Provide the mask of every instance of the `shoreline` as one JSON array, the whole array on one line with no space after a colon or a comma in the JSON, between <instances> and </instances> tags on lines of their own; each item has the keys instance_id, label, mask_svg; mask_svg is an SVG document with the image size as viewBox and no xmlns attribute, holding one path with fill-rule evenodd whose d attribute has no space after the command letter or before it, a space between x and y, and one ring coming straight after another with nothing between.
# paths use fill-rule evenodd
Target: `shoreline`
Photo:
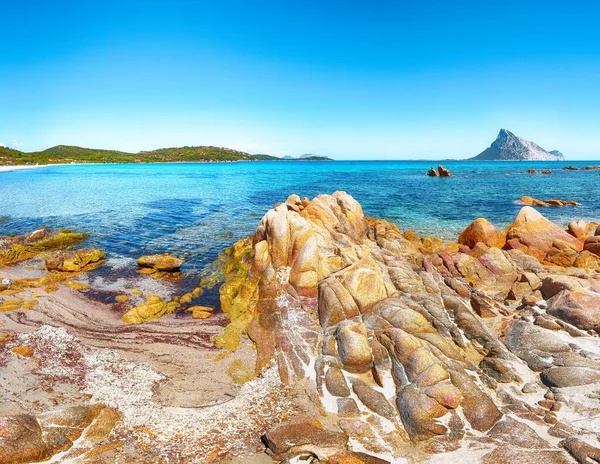
<instances>
[{"instance_id":1,"label":"shoreline","mask_svg":"<svg viewBox=\"0 0 600 464\"><path fill-rule=\"evenodd\" d=\"M84 433L56 460L101 450L102 462L221 462L271 463L302 455L308 445L318 453L362 459L355 462L400 462L406 455L418 462L486 462L510 452L508 462L525 462L540 453L545 462L562 463L572 447L596 441L595 419L600 398L586 393L600 386L600 320L596 315L600 294L600 223L573 220L563 229L530 206L523 206L511 226L500 230L484 218L475 219L452 243L418 235L385 220L365 216L358 201L341 191L308 200L293 194L267 212L253 234L234 243L218 266L224 276L219 285L220 311L205 319L187 320L148 303L150 295L137 284L127 286L125 306L97 303L88 299L96 280L76 281L81 274L51 275L43 254L0 267L0 379L0 422L21 414L47 431L46 416L88 417L97 414L94 424L110 418L99 437ZM123 309L140 311L144 300L143 324L123 319ZM3 245L40 242L38 230ZM402 388L393 366L413 380ZM1 434L24 448L27 439ZM175 299L183 305L194 304L186 294ZM76 418L79 431L89 423ZM49 246L44 253L62 254ZM515 442L527 444L512 450Z\"/></svg>"},{"instance_id":2,"label":"shoreline","mask_svg":"<svg viewBox=\"0 0 600 464\"><path fill-rule=\"evenodd\" d=\"M40 168L51 166L65 166L71 164L63 163L59 163L55 164L51 164L33 165L0 165L0 173L5 172L9 172L19 170L24 170ZM77 163L80 164L93 164L91 163Z\"/></svg>"}]
</instances>

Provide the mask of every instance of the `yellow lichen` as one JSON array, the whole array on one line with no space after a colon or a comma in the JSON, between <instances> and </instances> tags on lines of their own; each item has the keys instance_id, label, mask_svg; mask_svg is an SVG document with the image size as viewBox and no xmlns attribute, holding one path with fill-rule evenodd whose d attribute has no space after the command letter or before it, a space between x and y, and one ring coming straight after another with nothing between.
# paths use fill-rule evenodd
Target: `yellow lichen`
<instances>
[{"instance_id":1,"label":"yellow lichen","mask_svg":"<svg viewBox=\"0 0 600 464\"><path fill-rule=\"evenodd\" d=\"M89 289L91 285L82 283L75 281L69 281L65 283L65 285L78 291L84 291Z\"/></svg>"},{"instance_id":2,"label":"yellow lichen","mask_svg":"<svg viewBox=\"0 0 600 464\"><path fill-rule=\"evenodd\" d=\"M235 359L232 363L228 371L229 376L231 377L234 383L238 384L242 384L248 382L252 377L252 371L246 367L240 359Z\"/></svg>"},{"instance_id":3,"label":"yellow lichen","mask_svg":"<svg viewBox=\"0 0 600 464\"><path fill-rule=\"evenodd\" d=\"M149 295L144 303L131 309L124 314L121 319L125 324L138 324L147 321L157 319L167 314L175 312L180 306L178 302L174 301L165 302L162 298L156 295Z\"/></svg>"},{"instance_id":4,"label":"yellow lichen","mask_svg":"<svg viewBox=\"0 0 600 464\"><path fill-rule=\"evenodd\" d=\"M14 244L9 248L4 250L0 250L0 264L4 265L11 264L32 258L45 251L60 249L64 249L82 242L89 236L84 233L77 233L70 231L59 231L58 233L45 236L39 240L33 241L29 243L18 243Z\"/></svg>"},{"instance_id":5,"label":"yellow lichen","mask_svg":"<svg viewBox=\"0 0 600 464\"><path fill-rule=\"evenodd\" d=\"M16 346L12 348L12 352L18 355L26 357L32 357L34 353L33 349L31 347L27 346Z\"/></svg>"},{"instance_id":6,"label":"yellow lichen","mask_svg":"<svg viewBox=\"0 0 600 464\"><path fill-rule=\"evenodd\" d=\"M15 300L10 300L4 301L4 303L0 305L0 312L12 311L20 309L23 305L24 301L21 299L13 299Z\"/></svg>"},{"instance_id":7,"label":"yellow lichen","mask_svg":"<svg viewBox=\"0 0 600 464\"><path fill-rule=\"evenodd\" d=\"M31 309L36 306L37 306L39 302L37 300L33 299L32 300L28 300L23 303L22 307L25 309Z\"/></svg>"}]
</instances>

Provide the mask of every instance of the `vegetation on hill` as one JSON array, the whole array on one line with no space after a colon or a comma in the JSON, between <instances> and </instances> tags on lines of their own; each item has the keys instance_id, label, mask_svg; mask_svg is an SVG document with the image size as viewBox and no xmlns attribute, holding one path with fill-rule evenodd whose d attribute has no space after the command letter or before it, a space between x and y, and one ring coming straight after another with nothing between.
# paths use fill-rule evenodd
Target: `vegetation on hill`
<instances>
[{"instance_id":1,"label":"vegetation on hill","mask_svg":"<svg viewBox=\"0 0 600 464\"><path fill-rule=\"evenodd\" d=\"M6 147L0 147L0 165L53 164L76 163L149 163L172 162L220 162L243 161L273 161L282 159L271 155L263 154L252 155L241 151L220 147L207 146L163 148L150 151L142 151L138 153L130 153L112 150L95 149L63 145L59 145L39 152L24 152ZM330 160L329 158L320 156L312 156L300 159L307 161Z\"/></svg>"},{"instance_id":2,"label":"vegetation on hill","mask_svg":"<svg viewBox=\"0 0 600 464\"><path fill-rule=\"evenodd\" d=\"M151 151L143 151L139 153L140 160L147 162L159 161L163 162L198 161L237 161L250 159L251 154L227 148L208 146L183 146L185 147L167 148L163 148Z\"/></svg>"}]
</instances>

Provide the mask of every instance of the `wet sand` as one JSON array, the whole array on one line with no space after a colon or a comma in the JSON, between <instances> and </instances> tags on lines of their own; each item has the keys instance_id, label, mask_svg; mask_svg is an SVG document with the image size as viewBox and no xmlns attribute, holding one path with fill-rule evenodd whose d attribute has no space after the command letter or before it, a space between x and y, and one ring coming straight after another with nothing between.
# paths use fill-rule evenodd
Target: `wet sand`
<instances>
[{"instance_id":1,"label":"wet sand","mask_svg":"<svg viewBox=\"0 0 600 464\"><path fill-rule=\"evenodd\" d=\"M207 320L182 319L170 314L159 320L137 325L124 325L120 319L121 313L108 305L88 300L76 290L60 285L56 293L48 293L40 288L28 288L13 297L25 300L35 299L39 302L34 309L0 312L0 333L11 334L12 340L0 345L0 415L27 413L36 414L58 408L88 404L94 402L109 403L125 415L118 432L126 437L141 426L149 430L148 437L135 437L144 441L151 436L158 448L149 447L144 456L130 449L125 453L130 457L120 462L141 462L158 452L171 456L193 452L199 454L199 445L205 445L207 454L220 445L214 437L225 432L249 440L248 427L256 427L252 422L253 407L260 409L263 401L279 380L276 374L246 383L244 387L235 384L228 372L233 362L240 363L251 372L255 363L255 350L246 338L237 352L220 361L215 360L219 353L211 339L222 331L227 317L220 313ZM30 277L31 273L15 267L0 267L0 277L14 279ZM34 347L33 357L16 356L11 350L16 344ZM246 440L243 453L261 452L255 428L251 432L255 442L249 448ZM188 441L191 449L182 449ZM262 411L255 416L269 416ZM261 455L258 462L266 462Z\"/></svg>"}]
</instances>

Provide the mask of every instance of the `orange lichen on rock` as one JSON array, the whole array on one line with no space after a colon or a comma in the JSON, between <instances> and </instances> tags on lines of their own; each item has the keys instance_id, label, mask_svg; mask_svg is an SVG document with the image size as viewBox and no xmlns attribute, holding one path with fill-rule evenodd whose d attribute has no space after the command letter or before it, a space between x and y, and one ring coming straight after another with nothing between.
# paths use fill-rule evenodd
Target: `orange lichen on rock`
<instances>
[{"instance_id":1,"label":"orange lichen on rock","mask_svg":"<svg viewBox=\"0 0 600 464\"><path fill-rule=\"evenodd\" d=\"M27 346L16 346L12 348L12 352L18 355L25 357L32 357L34 353L33 349L31 347Z\"/></svg>"}]
</instances>

